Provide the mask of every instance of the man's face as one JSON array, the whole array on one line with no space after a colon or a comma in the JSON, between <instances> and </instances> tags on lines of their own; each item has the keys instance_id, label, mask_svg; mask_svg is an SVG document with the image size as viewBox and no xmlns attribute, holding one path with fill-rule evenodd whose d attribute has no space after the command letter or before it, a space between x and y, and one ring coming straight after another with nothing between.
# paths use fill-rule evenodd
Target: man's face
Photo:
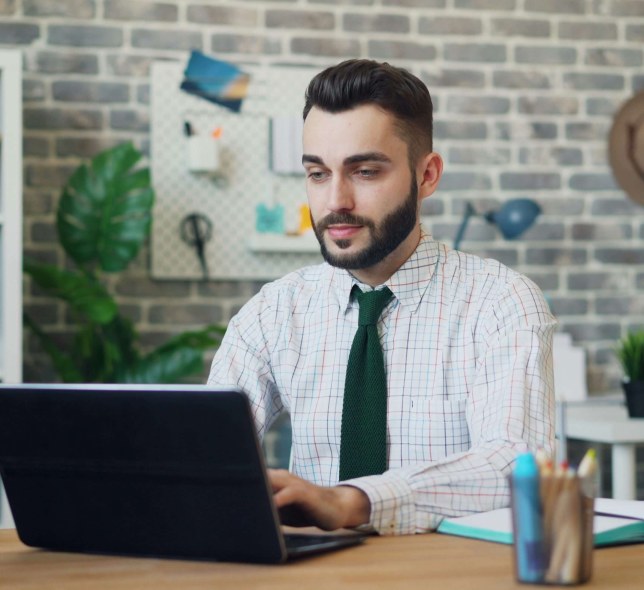
<instances>
[{"instance_id":1,"label":"man's face","mask_svg":"<svg viewBox=\"0 0 644 590\"><path fill-rule=\"evenodd\" d=\"M407 145L396 133L392 116L372 105L365 105L340 113L330 113L314 108L310 111L304 124L303 147L307 191L313 226L325 260L335 266L348 269L364 269L387 263L390 257L394 270L415 248L418 238L411 235L417 226L418 188L415 176L409 168Z\"/></svg>"}]
</instances>

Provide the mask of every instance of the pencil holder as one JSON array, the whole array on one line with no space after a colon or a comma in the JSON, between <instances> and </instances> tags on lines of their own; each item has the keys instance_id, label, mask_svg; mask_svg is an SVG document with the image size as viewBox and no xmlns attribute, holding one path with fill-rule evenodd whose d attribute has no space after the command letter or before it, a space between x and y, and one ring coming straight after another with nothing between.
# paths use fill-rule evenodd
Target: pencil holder
<instances>
[{"instance_id":1,"label":"pencil holder","mask_svg":"<svg viewBox=\"0 0 644 590\"><path fill-rule=\"evenodd\" d=\"M209 136L192 135L187 138L187 155L188 167L191 172L197 173L214 175L218 173L220 168L220 144L219 140Z\"/></svg>"},{"instance_id":2,"label":"pencil holder","mask_svg":"<svg viewBox=\"0 0 644 590\"><path fill-rule=\"evenodd\" d=\"M594 498L586 493L586 482L572 473L554 474L538 477L536 482L526 482L515 476L510 478L513 533L513 546L516 577L519 582L536 584L573 585L587 582L592 576Z\"/></svg>"}]
</instances>

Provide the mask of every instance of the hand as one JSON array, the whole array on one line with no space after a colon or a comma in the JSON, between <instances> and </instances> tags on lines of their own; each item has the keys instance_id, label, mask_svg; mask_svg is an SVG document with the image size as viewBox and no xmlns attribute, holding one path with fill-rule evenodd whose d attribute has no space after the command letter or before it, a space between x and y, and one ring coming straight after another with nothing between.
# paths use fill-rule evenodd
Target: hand
<instances>
[{"instance_id":1,"label":"hand","mask_svg":"<svg viewBox=\"0 0 644 590\"><path fill-rule=\"evenodd\" d=\"M318 486L300 478L285 470L268 469L268 473L274 496L275 503L280 513L280 517L283 524L294 526L316 526L325 530L332 530L345 527L354 527L369 522L370 512L370 503L366 494L357 488L346 485L331 487Z\"/></svg>"}]
</instances>

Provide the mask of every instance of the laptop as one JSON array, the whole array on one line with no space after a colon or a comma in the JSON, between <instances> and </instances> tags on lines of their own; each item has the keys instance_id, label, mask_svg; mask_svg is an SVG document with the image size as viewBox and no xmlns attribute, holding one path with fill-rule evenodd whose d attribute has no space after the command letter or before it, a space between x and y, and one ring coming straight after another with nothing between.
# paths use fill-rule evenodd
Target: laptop
<instances>
[{"instance_id":1,"label":"laptop","mask_svg":"<svg viewBox=\"0 0 644 590\"><path fill-rule=\"evenodd\" d=\"M291 558L358 544L365 534L284 534L275 507L247 396L236 389L214 389L206 386L82 385L20 385L0 385L0 471L19 537L28 546L64 551L265 563L279 563Z\"/></svg>"}]
</instances>

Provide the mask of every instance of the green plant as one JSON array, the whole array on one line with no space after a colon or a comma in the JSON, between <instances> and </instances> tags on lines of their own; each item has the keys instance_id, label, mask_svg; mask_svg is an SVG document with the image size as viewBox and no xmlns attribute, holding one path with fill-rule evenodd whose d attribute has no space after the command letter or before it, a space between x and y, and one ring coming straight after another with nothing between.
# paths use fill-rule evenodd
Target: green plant
<instances>
[{"instance_id":1,"label":"green plant","mask_svg":"<svg viewBox=\"0 0 644 590\"><path fill-rule=\"evenodd\" d=\"M134 168L143 155L130 143L124 143L100 153L87 164L80 165L73 173L62 191L57 212L57 229L60 243L76 268L71 269L45 264L26 258L23 269L41 289L67 303L76 329L70 344L64 349L26 313L23 321L32 330L52 360L56 372L63 382L132 383L172 383L203 370L203 351L220 343L225 327L210 325L201 330L181 333L148 354L141 354L137 333L131 321L120 313L117 303L105 287L106 274L123 271L136 256L150 232L154 194L148 168Z\"/></svg>"},{"instance_id":2,"label":"green plant","mask_svg":"<svg viewBox=\"0 0 644 590\"><path fill-rule=\"evenodd\" d=\"M625 376L629 382L633 382L644 381L644 330L638 330L640 331L630 332L620 341L616 351L617 357L624 371Z\"/></svg>"}]
</instances>

